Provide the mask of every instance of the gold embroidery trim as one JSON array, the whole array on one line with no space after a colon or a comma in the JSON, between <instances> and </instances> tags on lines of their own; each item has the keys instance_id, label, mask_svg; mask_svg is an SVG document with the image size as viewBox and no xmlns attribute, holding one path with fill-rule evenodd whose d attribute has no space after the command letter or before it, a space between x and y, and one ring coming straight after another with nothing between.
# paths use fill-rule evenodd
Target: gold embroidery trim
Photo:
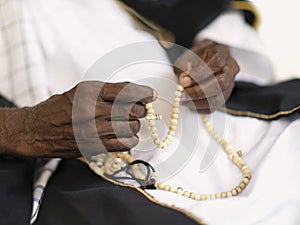
<instances>
[{"instance_id":1,"label":"gold embroidery trim","mask_svg":"<svg viewBox=\"0 0 300 225\"><path fill-rule=\"evenodd\" d=\"M170 31L164 28L152 21L146 18L124 3L119 0L116 0L120 7L131 15L135 21L135 22L139 24L141 29L151 34L157 39L164 42L160 42L164 47L168 48L172 47L173 43L175 43L176 39L174 34ZM169 44L165 42L170 42L170 44Z\"/></svg>"},{"instance_id":2,"label":"gold embroidery trim","mask_svg":"<svg viewBox=\"0 0 300 225\"><path fill-rule=\"evenodd\" d=\"M101 176L101 178L117 186L125 187L133 189L139 192L146 198L150 201L156 204L166 208L169 208L176 211L183 213L184 215L198 223L200 225L206 225L201 219L197 217L193 214L185 210L172 205L169 205L165 203L160 202L153 197L145 191L139 188L132 185L120 183L108 178L104 176ZM78 160L89 166L88 161L81 157L82 158L78 158Z\"/></svg>"},{"instance_id":3,"label":"gold embroidery trim","mask_svg":"<svg viewBox=\"0 0 300 225\"><path fill-rule=\"evenodd\" d=\"M258 12L256 8L251 2L243 1L231 1L231 7L235 9L244 10L246 10L252 12L254 15L254 20L252 26L253 28L257 30L260 23L260 17Z\"/></svg>"},{"instance_id":4,"label":"gold embroidery trim","mask_svg":"<svg viewBox=\"0 0 300 225\"><path fill-rule=\"evenodd\" d=\"M248 111L240 111L232 109L226 108L222 108L219 110L233 115L240 116L246 116L251 117L268 120L274 119L280 116L289 115L293 113L298 110L300 110L300 106L298 106L290 110L284 111L280 111L273 114L267 115L269 114L261 114Z\"/></svg>"}]
</instances>

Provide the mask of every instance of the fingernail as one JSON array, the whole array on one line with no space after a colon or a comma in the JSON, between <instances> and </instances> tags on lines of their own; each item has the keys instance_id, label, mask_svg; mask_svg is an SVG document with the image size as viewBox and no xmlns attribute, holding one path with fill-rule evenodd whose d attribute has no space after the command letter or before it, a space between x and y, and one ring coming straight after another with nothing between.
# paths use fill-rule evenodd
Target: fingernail
<instances>
[{"instance_id":1,"label":"fingernail","mask_svg":"<svg viewBox=\"0 0 300 225\"><path fill-rule=\"evenodd\" d=\"M188 87L192 85L192 81L190 77L186 76L184 77L180 77L180 82L181 86L185 88L186 87Z\"/></svg>"},{"instance_id":2,"label":"fingernail","mask_svg":"<svg viewBox=\"0 0 300 225\"><path fill-rule=\"evenodd\" d=\"M157 91L153 89L153 93L152 97L153 101L157 100Z\"/></svg>"},{"instance_id":3,"label":"fingernail","mask_svg":"<svg viewBox=\"0 0 300 225\"><path fill-rule=\"evenodd\" d=\"M187 96L185 92L183 92L181 96L181 102L187 101Z\"/></svg>"}]
</instances>

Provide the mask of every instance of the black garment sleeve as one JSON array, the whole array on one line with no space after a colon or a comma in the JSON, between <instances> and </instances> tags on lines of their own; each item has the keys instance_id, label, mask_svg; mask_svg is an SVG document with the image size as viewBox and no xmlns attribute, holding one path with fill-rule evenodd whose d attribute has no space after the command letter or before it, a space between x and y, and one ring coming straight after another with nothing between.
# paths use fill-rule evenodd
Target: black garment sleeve
<instances>
[{"instance_id":1,"label":"black garment sleeve","mask_svg":"<svg viewBox=\"0 0 300 225\"><path fill-rule=\"evenodd\" d=\"M197 33L207 25L223 11L228 8L230 4L230 0L161 0L157 1L151 0L122 0L125 4L133 9L141 15L161 26L170 31L174 33L176 38L176 43L183 46L187 48L191 47L193 39Z\"/></svg>"},{"instance_id":2,"label":"black garment sleeve","mask_svg":"<svg viewBox=\"0 0 300 225\"><path fill-rule=\"evenodd\" d=\"M244 14L245 21L250 25L255 28L257 28L259 24L259 15L253 3L247 0L232 0L231 2L231 6L233 9L242 10L242 11Z\"/></svg>"},{"instance_id":3,"label":"black garment sleeve","mask_svg":"<svg viewBox=\"0 0 300 225\"><path fill-rule=\"evenodd\" d=\"M287 81L268 86L260 86L252 83L244 82L236 82L233 92L226 105L228 113L238 116L245 116L254 117L260 119L270 120L285 116L289 116L291 118L296 119L300 118L300 79L296 79Z\"/></svg>"},{"instance_id":4,"label":"black garment sleeve","mask_svg":"<svg viewBox=\"0 0 300 225\"><path fill-rule=\"evenodd\" d=\"M0 94L0 107L5 108L12 107L16 107L16 105L12 102L9 101L2 96Z\"/></svg>"}]
</instances>

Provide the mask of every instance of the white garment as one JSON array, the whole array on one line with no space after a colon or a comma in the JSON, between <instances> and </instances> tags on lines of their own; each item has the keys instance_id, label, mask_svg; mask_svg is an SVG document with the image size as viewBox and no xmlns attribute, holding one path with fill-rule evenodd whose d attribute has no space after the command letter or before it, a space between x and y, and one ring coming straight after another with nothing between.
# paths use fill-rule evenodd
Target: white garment
<instances>
[{"instance_id":1,"label":"white garment","mask_svg":"<svg viewBox=\"0 0 300 225\"><path fill-rule=\"evenodd\" d=\"M41 101L46 99L50 93L47 86L44 62L44 57L41 46L40 40L41 40L38 29L36 29L35 22L32 16L30 5L26 1L12 0L0 0L0 26L1 30L0 35L0 86L0 93L17 105L22 106L27 106L36 104Z\"/></svg>"},{"instance_id":2,"label":"white garment","mask_svg":"<svg viewBox=\"0 0 300 225\"><path fill-rule=\"evenodd\" d=\"M299 178L296 174L299 170L299 144L295 142L296 134L300 127L300 121L293 122L282 120L267 122L249 118L237 118L218 112L211 115L209 119L224 119L226 127L224 134L226 139L235 147L243 150L245 160L253 171L253 180L245 192L238 197L229 199L203 202L196 202L173 194L160 191L148 191L156 198L168 204L176 205L189 211L210 224L287 224L299 224L298 213L300 207ZM46 60L44 68L47 72L48 86L52 93L62 92L73 86L90 66L99 58L119 46L141 41L156 40L153 36L136 28L130 16L120 8L116 2L111 0L90 0L82 1L60 0L42 1L24 0L23 3L31 7L36 23L35 29L40 32L39 41ZM199 192L210 192L229 189L239 181L240 174L230 161L225 158L223 153L214 150L213 159L200 174L199 170L201 161L207 148L216 146L207 135L204 130L197 114L187 109L182 108L181 117L186 120L193 120L191 124L196 126L196 130L187 129L178 131L176 135L178 139L165 151L157 150L142 152L151 143L143 133L145 129L140 132L141 143L133 151L135 155L148 160L155 165L161 164L162 168L180 141L180 136L187 137L197 136L192 154L179 170L176 177L164 177L166 182ZM272 80L270 67L260 47L256 47L257 37L245 23L241 22L242 18L234 13L224 15L222 20L217 20L209 26L207 30L200 33L199 38L209 37L219 41L218 37L222 37L222 43L233 46L232 52L243 68L237 78L266 84ZM170 67L153 63L146 63L129 67L115 74L114 80L128 80L152 84L147 79L150 75L159 79L163 77L174 82L176 78ZM166 113L170 106L160 99L155 105L159 112ZM218 24L227 19L236 25L228 29L223 29L221 35ZM159 96L168 96L171 91L158 85L152 87L158 90ZM246 33L247 42L255 44L255 51L251 48L245 48L245 38L238 38ZM0 92L8 97L10 92L2 87L4 83L0 82ZM158 44L153 51L160 52L162 58L167 56ZM255 68L247 66L247 62L258 59L255 63ZM244 32L233 32L233 28ZM219 130L215 121L214 127ZM210 36L204 34L209 31Z\"/></svg>"}]
</instances>

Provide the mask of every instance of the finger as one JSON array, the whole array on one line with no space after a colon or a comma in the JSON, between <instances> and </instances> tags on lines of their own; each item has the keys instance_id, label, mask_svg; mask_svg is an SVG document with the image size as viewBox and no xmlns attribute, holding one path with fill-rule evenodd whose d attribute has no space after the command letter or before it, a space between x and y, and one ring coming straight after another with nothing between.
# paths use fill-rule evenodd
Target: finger
<instances>
[{"instance_id":1,"label":"finger","mask_svg":"<svg viewBox=\"0 0 300 225\"><path fill-rule=\"evenodd\" d=\"M209 114L214 112L224 106L223 102L222 101L218 104L214 104L216 105L211 104L210 103L209 108L204 108L204 107L202 108L200 107L196 109L197 112L201 114ZM224 95L225 103L226 101L229 97L232 91L232 89L231 89L224 91Z\"/></svg>"},{"instance_id":2,"label":"finger","mask_svg":"<svg viewBox=\"0 0 300 225\"><path fill-rule=\"evenodd\" d=\"M201 58L194 52L190 50L186 50L175 62L173 66L174 73L178 76L183 72L187 72L191 70L191 68L195 67L200 61L201 63Z\"/></svg>"},{"instance_id":3,"label":"finger","mask_svg":"<svg viewBox=\"0 0 300 225\"><path fill-rule=\"evenodd\" d=\"M79 145L81 148L81 152L85 153L82 155L91 154L98 154L106 152L127 151L128 151L132 148L137 145L139 140L137 136L131 136L133 137L113 138L103 138L101 139L101 143L104 145L100 147L96 144L100 142L99 141L94 138L89 138L82 140L79 141Z\"/></svg>"},{"instance_id":4,"label":"finger","mask_svg":"<svg viewBox=\"0 0 300 225\"><path fill-rule=\"evenodd\" d=\"M155 91L151 88L147 86L141 85L136 84L128 82L124 82L120 83L105 83L102 88L99 95L102 99L106 101L127 102L133 102L148 103L153 101L156 100L157 95Z\"/></svg>"},{"instance_id":5,"label":"finger","mask_svg":"<svg viewBox=\"0 0 300 225\"><path fill-rule=\"evenodd\" d=\"M221 72L226 64L227 60L230 55L228 50L225 46L221 45L212 45L212 46L206 49L204 53L201 57L204 61L198 60L197 64L193 63L193 67L192 65L189 70L186 70L180 74L179 78L180 84L184 87L189 87L198 83L200 83L206 80L213 79L215 74Z\"/></svg>"},{"instance_id":6,"label":"finger","mask_svg":"<svg viewBox=\"0 0 300 225\"><path fill-rule=\"evenodd\" d=\"M234 58L230 57L229 57L228 61L224 67L222 72L223 74L227 74L227 76L231 77L231 80L234 80L235 77L240 70L240 68L238 64Z\"/></svg>"},{"instance_id":7,"label":"finger","mask_svg":"<svg viewBox=\"0 0 300 225\"><path fill-rule=\"evenodd\" d=\"M227 90L226 89L223 93L225 100L226 101L229 99L233 91L235 84L233 81L232 83Z\"/></svg>"},{"instance_id":8,"label":"finger","mask_svg":"<svg viewBox=\"0 0 300 225\"><path fill-rule=\"evenodd\" d=\"M231 87L234 82L234 75L226 73L223 73L217 76L216 77L214 84L215 85L217 85L219 89L219 90L223 91L223 92L229 88ZM216 83L217 81L217 84L215 84Z\"/></svg>"},{"instance_id":9,"label":"finger","mask_svg":"<svg viewBox=\"0 0 300 225\"><path fill-rule=\"evenodd\" d=\"M184 88L193 86L203 82L214 78L214 74L210 68L203 62L201 62L196 66L192 68L188 71L180 73L179 80L180 85L184 87Z\"/></svg>"},{"instance_id":10,"label":"finger","mask_svg":"<svg viewBox=\"0 0 300 225\"><path fill-rule=\"evenodd\" d=\"M224 71L220 74L216 76L215 76L211 79L207 80L200 84L196 84L190 87L185 88L185 91L190 98L193 99L201 99L214 96L214 95L218 95L222 92L230 88L230 86L234 83L234 79L239 70L239 69L238 65L234 59L231 59L225 67L224 66Z\"/></svg>"},{"instance_id":11,"label":"finger","mask_svg":"<svg viewBox=\"0 0 300 225\"><path fill-rule=\"evenodd\" d=\"M210 48L207 49L204 54L203 59L207 64L214 74L222 70L226 63L229 55L230 55L228 48L222 45L215 45Z\"/></svg>"},{"instance_id":12,"label":"finger","mask_svg":"<svg viewBox=\"0 0 300 225\"><path fill-rule=\"evenodd\" d=\"M194 100L198 99L202 99L215 96L221 94L223 91L221 86L220 86L218 81L217 78L214 78L198 85L199 84L193 85L195 86L189 87L184 89L185 93L189 99L187 100L192 99ZM185 100L183 96L183 101Z\"/></svg>"},{"instance_id":13,"label":"finger","mask_svg":"<svg viewBox=\"0 0 300 225\"><path fill-rule=\"evenodd\" d=\"M122 104L116 103L112 104L111 102L99 102L96 106L95 115L106 120L132 120L142 118L146 116L146 110L144 106L144 105L137 103L132 103Z\"/></svg>"},{"instance_id":14,"label":"finger","mask_svg":"<svg viewBox=\"0 0 300 225\"><path fill-rule=\"evenodd\" d=\"M183 105L187 106L191 109L196 110L204 110L209 111L207 110L214 111L224 105L230 96L232 92L234 85L234 83L232 83L232 85L226 90L221 94L207 98L182 102Z\"/></svg>"},{"instance_id":15,"label":"finger","mask_svg":"<svg viewBox=\"0 0 300 225\"><path fill-rule=\"evenodd\" d=\"M206 48L207 48L213 45L216 45L216 43L210 40L206 39L194 45L191 49L186 51L178 58L174 64L174 72L178 77L182 72L187 71L189 71L189 66L197 65L201 60L201 56L202 56Z\"/></svg>"},{"instance_id":16,"label":"finger","mask_svg":"<svg viewBox=\"0 0 300 225\"><path fill-rule=\"evenodd\" d=\"M139 120L125 121L107 121L103 122L103 120L98 120L100 121L96 121L96 123L98 134L101 138L123 137L128 137L135 136L138 132L140 129L140 122Z\"/></svg>"},{"instance_id":17,"label":"finger","mask_svg":"<svg viewBox=\"0 0 300 225\"><path fill-rule=\"evenodd\" d=\"M96 118L96 121L89 121L85 123L74 126L74 131L75 137L78 141L92 138L96 139L101 138L105 138L126 137L130 137L135 136L138 132L140 128L140 123L138 120L128 121L103 121L102 119L98 120Z\"/></svg>"},{"instance_id":18,"label":"finger","mask_svg":"<svg viewBox=\"0 0 300 225\"><path fill-rule=\"evenodd\" d=\"M195 44L191 49L192 51L198 53L196 54L200 55L199 53L203 52L207 48L214 45L217 45L217 43L212 41L213 40L205 39L200 42Z\"/></svg>"},{"instance_id":19,"label":"finger","mask_svg":"<svg viewBox=\"0 0 300 225\"><path fill-rule=\"evenodd\" d=\"M105 139L101 141L104 143L104 145L109 152L124 151L128 151L137 145L139 140L138 136L132 136L132 137L125 138L127 137L121 138Z\"/></svg>"},{"instance_id":20,"label":"finger","mask_svg":"<svg viewBox=\"0 0 300 225\"><path fill-rule=\"evenodd\" d=\"M236 76L240 69L236 61L231 57L230 58L227 63L223 69L222 73L217 75L216 78L220 87L222 91L225 91L229 89L232 89L234 85L234 80Z\"/></svg>"}]
</instances>

